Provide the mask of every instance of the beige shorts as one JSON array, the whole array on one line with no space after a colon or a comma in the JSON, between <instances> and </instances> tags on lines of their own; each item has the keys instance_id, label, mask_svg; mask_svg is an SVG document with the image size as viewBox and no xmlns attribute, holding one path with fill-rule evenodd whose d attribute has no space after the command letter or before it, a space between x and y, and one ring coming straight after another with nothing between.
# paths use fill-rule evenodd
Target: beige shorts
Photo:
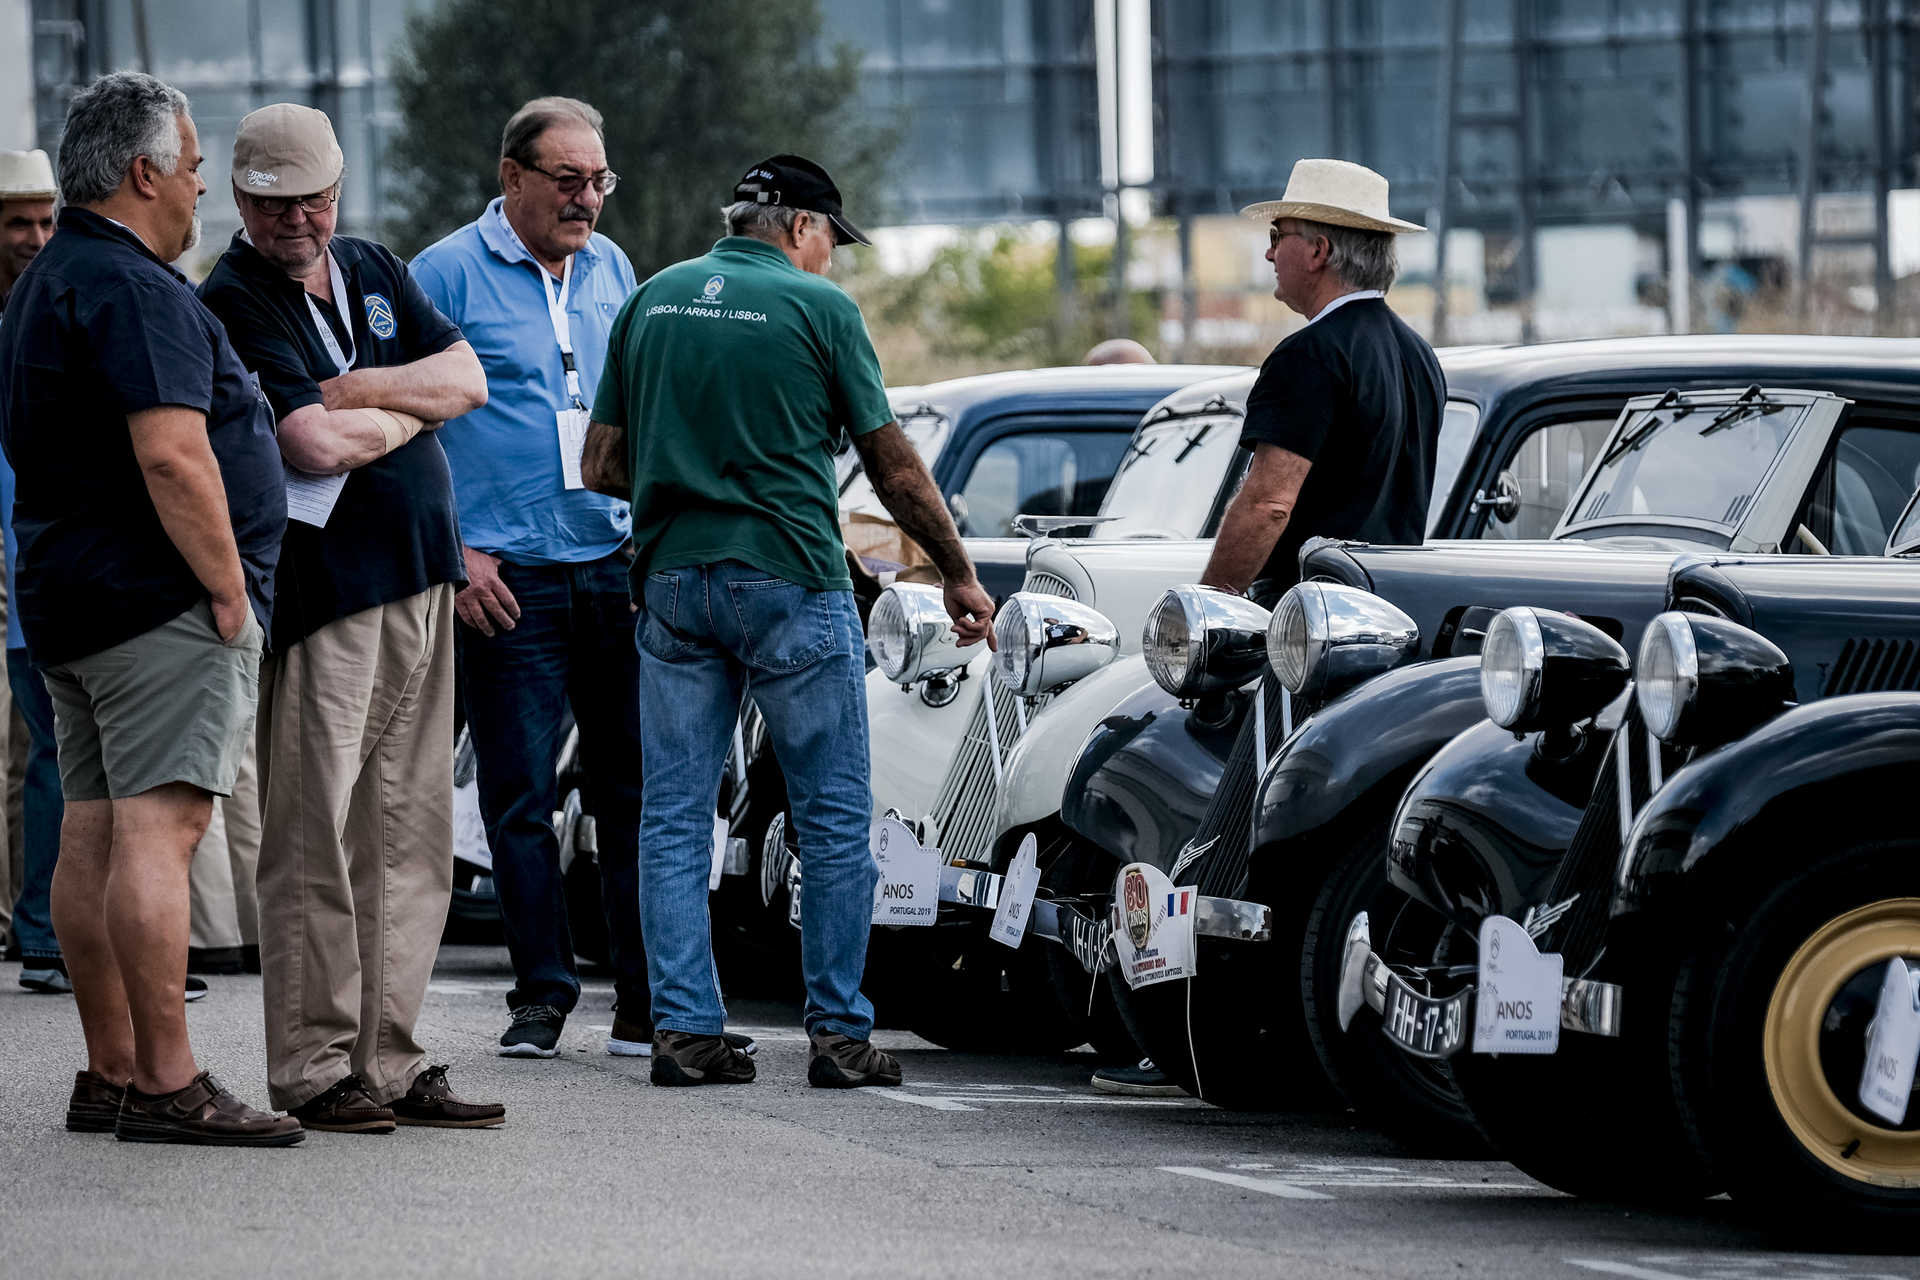
<instances>
[{"instance_id":1,"label":"beige shorts","mask_svg":"<svg viewBox=\"0 0 1920 1280\"><path fill-rule=\"evenodd\" d=\"M68 801L124 799L172 782L185 782L222 797L232 793L255 715L264 633L250 609L240 632L230 644L221 642L208 601L202 601L159 627L98 652L42 670L54 710L56 743L63 796Z\"/></svg>"}]
</instances>

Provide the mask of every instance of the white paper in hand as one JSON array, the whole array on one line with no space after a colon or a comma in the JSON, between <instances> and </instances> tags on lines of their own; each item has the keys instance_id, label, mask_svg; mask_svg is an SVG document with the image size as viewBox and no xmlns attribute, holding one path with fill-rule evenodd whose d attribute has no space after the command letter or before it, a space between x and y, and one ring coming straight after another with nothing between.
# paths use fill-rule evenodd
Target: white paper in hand
<instances>
[{"instance_id":1,"label":"white paper in hand","mask_svg":"<svg viewBox=\"0 0 1920 1280\"><path fill-rule=\"evenodd\" d=\"M1472 1051L1482 1053L1550 1054L1558 1050L1564 958L1557 954L1541 955L1523 927L1508 917L1498 915L1487 918L1480 929L1479 977Z\"/></svg>"},{"instance_id":2,"label":"white paper in hand","mask_svg":"<svg viewBox=\"0 0 1920 1280\"><path fill-rule=\"evenodd\" d=\"M709 885L710 892L718 889L721 882L730 826L729 820L716 816L714 820Z\"/></svg>"},{"instance_id":3,"label":"white paper in hand","mask_svg":"<svg viewBox=\"0 0 1920 1280\"><path fill-rule=\"evenodd\" d=\"M1020 945L1028 925L1039 879L1036 837L1030 833L1024 838L1007 870L989 933L991 939L1014 949Z\"/></svg>"},{"instance_id":4,"label":"white paper in hand","mask_svg":"<svg viewBox=\"0 0 1920 1280\"><path fill-rule=\"evenodd\" d=\"M938 850L922 847L910 828L896 818L880 818L870 826L870 850L881 874L875 888L871 923L875 925L930 926L936 923L940 882Z\"/></svg>"},{"instance_id":5,"label":"white paper in hand","mask_svg":"<svg viewBox=\"0 0 1920 1280\"><path fill-rule=\"evenodd\" d=\"M1865 1061L1860 1088L1861 1106L1897 1126L1904 1122L1920 1057L1920 1001L1916 1001L1914 980L1904 959L1894 958L1886 966L1875 1016L1868 1028Z\"/></svg>"},{"instance_id":6,"label":"white paper in hand","mask_svg":"<svg viewBox=\"0 0 1920 1280\"><path fill-rule=\"evenodd\" d=\"M347 480L347 475L325 476L303 472L289 466L285 468L285 493L289 519L319 527L325 526Z\"/></svg>"},{"instance_id":7,"label":"white paper in hand","mask_svg":"<svg viewBox=\"0 0 1920 1280\"><path fill-rule=\"evenodd\" d=\"M1194 928L1197 890L1191 887L1176 888L1165 874L1150 864L1132 863L1122 868L1116 881L1112 940L1117 963L1130 989L1195 975L1197 959Z\"/></svg>"}]
</instances>

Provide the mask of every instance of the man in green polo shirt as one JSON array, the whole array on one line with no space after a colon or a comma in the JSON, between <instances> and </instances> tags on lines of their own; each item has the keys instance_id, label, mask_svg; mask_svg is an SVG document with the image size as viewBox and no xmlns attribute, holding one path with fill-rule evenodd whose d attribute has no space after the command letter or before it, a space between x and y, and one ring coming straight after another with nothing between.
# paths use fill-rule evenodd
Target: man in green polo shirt
<instances>
[{"instance_id":1,"label":"man in green polo shirt","mask_svg":"<svg viewBox=\"0 0 1920 1280\"><path fill-rule=\"evenodd\" d=\"M747 171L724 213L729 234L705 256L662 269L628 299L615 322L582 461L586 484L632 503L645 786L641 832L641 909L656 1030L650 1078L659 1085L749 1082L753 1060L728 1045L712 958L707 884L718 783L744 693L753 694L786 777L804 875L801 945L813 1086L899 1084L898 1061L870 1045L873 1007L860 992L877 870L866 845L871 806L862 631L839 533L833 450L842 430L851 434L880 499L943 574L946 606L963 645L991 639L992 601L983 590L930 475L891 417L877 360L856 303L824 277L835 244L870 243L843 214L839 193L824 170L799 156L777 155Z\"/></svg>"}]
</instances>

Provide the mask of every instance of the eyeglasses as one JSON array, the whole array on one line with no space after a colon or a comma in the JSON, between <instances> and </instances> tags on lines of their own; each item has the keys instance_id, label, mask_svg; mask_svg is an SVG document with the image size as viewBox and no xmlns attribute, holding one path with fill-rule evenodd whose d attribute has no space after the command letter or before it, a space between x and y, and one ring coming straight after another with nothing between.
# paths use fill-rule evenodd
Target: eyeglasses
<instances>
[{"instance_id":1,"label":"eyeglasses","mask_svg":"<svg viewBox=\"0 0 1920 1280\"><path fill-rule=\"evenodd\" d=\"M529 162L520 162L522 166L549 178L561 194L568 196L578 195L590 183L600 194L609 195L616 189L620 177L612 171L604 169L592 174L569 173L565 174L556 174Z\"/></svg>"},{"instance_id":2,"label":"eyeglasses","mask_svg":"<svg viewBox=\"0 0 1920 1280\"><path fill-rule=\"evenodd\" d=\"M325 212L337 203L338 193L337 189L301 197L263 197L245 193L252 204L263 215L276 218L284 216L293 206L297 205L307 214L319 214Z\"/></svg>"},{"instance_id":3,"label":"eyeglasses","mask_svg":"<svg viewBox=\"0 0 1920 1280\"><path fill-rule=\"evenodd\" d=\"M1318 238L1296 231L1282 231L1276 227L1269 227L1269 238L1270 248L1277 247L1282 240L1289 237L1296 237L1306 239Z\"/></svg>"}]
</instances>

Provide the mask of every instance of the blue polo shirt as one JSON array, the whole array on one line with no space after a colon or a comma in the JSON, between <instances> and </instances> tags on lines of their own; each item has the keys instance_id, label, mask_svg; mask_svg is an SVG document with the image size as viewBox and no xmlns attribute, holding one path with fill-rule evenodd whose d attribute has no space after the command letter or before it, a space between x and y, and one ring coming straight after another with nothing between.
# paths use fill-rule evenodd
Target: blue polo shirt
<instances>
[{"instance_id":1,"label":"blue polo shirt","mask_svg":"<svg viewBox=\"0 0 1920 1280\"><path fill-rule=\"evenodd\" d=\"M446 423L439 434L452 471L463 539L466 545L523 565L576 563L599 559L617 550L630 535L629 504L586 490L564 488L555 415L569 404L562 358L548 311L547 274L512 231L497 197L479 218L423 251L410 265L417 283L458 326L476 351L488 378L489 398L484 408ZM629 258L612 242L596 232L574 258L567 309L583 403L591 407L603 365L613 319L636 284Z\"/></svg>"}]
</instances>

